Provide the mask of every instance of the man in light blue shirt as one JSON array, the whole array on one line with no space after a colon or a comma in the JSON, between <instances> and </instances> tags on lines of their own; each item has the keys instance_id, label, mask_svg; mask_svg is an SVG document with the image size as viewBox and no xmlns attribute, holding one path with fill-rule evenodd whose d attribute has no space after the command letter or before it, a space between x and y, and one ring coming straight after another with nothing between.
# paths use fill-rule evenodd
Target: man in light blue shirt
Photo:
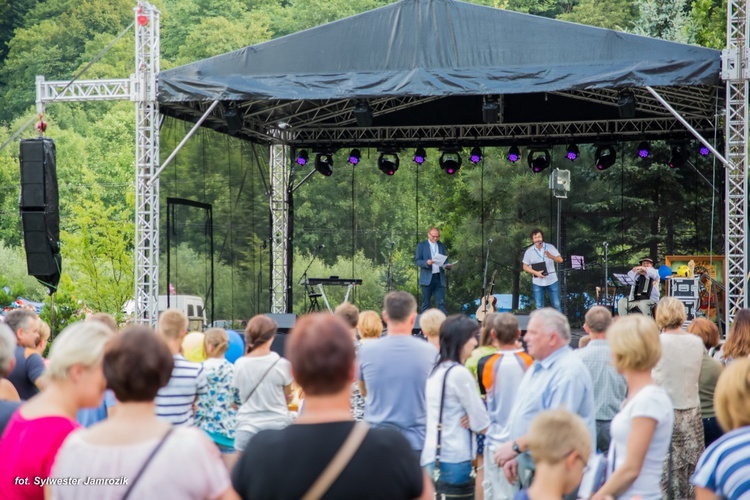
<instances>
[{"instance_id":1,"label":"man in light blue shirt","mask_svg":"<svg viewBox=\"0 0 750 500\"><path fill-rule=\"evenodd\" d=\"M528 447L526 434L534 417L544 410L563 408L580 416L587 426L593 443L596 438L595 415L592 379L588 370L569 346L570 338L570 329L567 318L553 308L542 308L531 313L525 338L529 354L536 360L527 371L518 389L517 395L509 418L510 440L499 447L495 453L495 462L504 469L507 479L515 481L518 476L519 468L518 456L524 454L523 461L528 460Z\"/></svg>"},{"instance_id":2,"label":"man in light blue shirt","mask_svg":"<svg viewBox=\"0 0 750 500\"><path fill-rule=\"evenodd\" d=\"M434 367L438 357L438 350L427 342L411 335L416 318L416 301L412 295L406 292L390 292L385 299L383 319L387 324L387 335L379 340L364 344L358 354L361 393L365 398L365 411L364 420L376 428L389 427L396 428L407 438L413 449L421 452L425 442L426 412L425 388L427 379Z\"/></svg>"}]
</instances>

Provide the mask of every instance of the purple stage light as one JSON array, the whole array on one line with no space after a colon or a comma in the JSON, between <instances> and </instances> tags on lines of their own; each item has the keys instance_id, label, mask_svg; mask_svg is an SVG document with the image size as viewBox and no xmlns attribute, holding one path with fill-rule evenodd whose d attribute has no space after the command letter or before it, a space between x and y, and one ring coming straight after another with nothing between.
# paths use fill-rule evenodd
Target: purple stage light
<instances>
[{"instance_id":1,"label":"purple stage light","mask_svg":"<svg viewBox=\"0 0 750 500\"><path fill-rule=\"evenodd\" d=\"M423 156L415 155L413 161L418 164L420 165L424 163L425 159L425 157Z\"/></svg>"},{"instance_id":2,"label":"purple stage light","mask_svg":"<svg viewBox=\"0 0 750 500\"><path fill-rule=\"evenodd\" d=\"M471 155L470 157L470 161L475 164L480 162L481 161L481 157L477 155Z\"/></svg>"},{"instance_id":3,"label":"purple stage light","mask_svg":"<svg viewBox=\"0 0 750 500\"><path fill-rule=\"evenodd\" d=\"M702 146L699 149L699 154L702 156L707 156L711 153L710 152L709 148L704 145L700 145Z\"/></svg>"},{"instance_id":4,"label":"purple stage light","mask_svg":"<svg viewBox=\"0 0 750 500\"><path fill-rule=\"evenodd\" d=\"M350 156L348 162L353 165L357 165L359 162L359 158L358 158L355 156Z\"/></svg>"},{"instance_id":5,"label":"purple stage light","mask_svg":"<svg viewBox=\"0 0 750 500\"><path fill-rule=\"evenodd\" d=\"M639 157L642 158L646 158L648 157L650 153L648 150L644 149L640 149L638 152Z\"/></svg>"},{"instance_id":6,"label":"purple stage light","mask_svg":"<svg viewBox=\"0 0 750 500\"><path fill-rule=\"evenodd\" d=\"M569 151L566 156L570 161L574 161L576 160L578 156L575 152Z\"/></svg>"}]
</instances>

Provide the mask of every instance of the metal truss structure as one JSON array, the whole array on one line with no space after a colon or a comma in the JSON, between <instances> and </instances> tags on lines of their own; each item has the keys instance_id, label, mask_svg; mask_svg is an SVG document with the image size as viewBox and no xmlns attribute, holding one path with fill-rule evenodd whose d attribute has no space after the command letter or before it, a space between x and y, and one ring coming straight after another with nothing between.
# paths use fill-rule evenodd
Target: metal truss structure
<instances>
[{"instance_id":1,"label":"metal truss structure","mask_svg":"<svg viewBox=\"0 0 750 500\"><path fill-rule=\"evenodd\" d=\"M135 63L136 71L129 79L62 81L46 81L42 75L36 77L38 111L42 112L44 104L52 102L123 100L134 100L136 109L135 180L136 206L135 225L135 322L155 326L158 318L159 239L159 182L156 174L159 164L159 107L156 99L157 89L157 76L160 70L160 11L151 5L142 1L135 9L135 30L136 46Z\"/></svg>"},{"instance_id":2,"label":"metal truss structure","mask_svg":"<svg viewBox=\"0 0 750 500\"><path fill-rule=\"evenodd\" d=\"M747 258L748 244L747 240L748 220L748 109L750 66L748 62L748 0L727 0L727 48L722 51L722 78L726 83L726 96L727 102L725 127L726 157L730 165L725 170L726 189L725 204L725 231L726 293L725 306L727 324L731 324L739 309L748 307L750 300L746 291L748 270Z\"/></svg>"},{"instance_id":3,"label":"metal truss structure","mask_svg":"<svg viewBox=\"0 0 750 500\"><path fill-rule=\"evenodd\" d=\"M288 265L289 223L289 198L290 194L289 185L290 180L289 157L289 147L282 142L283 133L281 132L278 143L272 145L270 149L270 170L271 188L270 207L272 223L271 238L271 313L287 313Z\"/></svg>"},{"instance_id":4,"label":"metal truss structure","mask_svg":"<svg viewBox=\"0 0 750 500\"><path fill-rule=\"evenodd\" d=\"M382 97L368 100L373 117L390 122L390 126L358 127L353 112L357 100L346 98L322 101L300 100L254 100L217 106L217 102L195 102L173 103L162 109L163 113L195 122L199 116L201 125L223 132L230 132L223 114L234 105L242 118L241 131L232 130L232 135L269 146L271 191L270 204L272 222L271 261L271 310L275 313L286 313L288 300L291 175L290 147L324 151L356 146L399 149L412 146L441 147L447 142L463 145L560 144L571 141L592 143L644 139L682 140L692 137L712 137L725 112L726 158L720 158L726 165L725 245L727 272L726 312L729 323L739 308L750 304L745 288L747 283L748 147L748 32L746 0L729 0L727 12L727 47L723 52L722 78L726 84L726 98L719 87L678 87L634 88L639 118L558 120L521 123L409 125L409 120L401 120L404 114L424 112L441 97L430 96ZM136 104L136 321L155 324L157 317L159 245L159 108L156 97L159 68L159 10L143 1L136 9L136 72L130 79L68 82L45 82L43 78L37 78L37 104L54 101L132 99ZM550 92L551 98L586 101L607 108L617 107L618 88Z\"/></svg>"}]
</instances>

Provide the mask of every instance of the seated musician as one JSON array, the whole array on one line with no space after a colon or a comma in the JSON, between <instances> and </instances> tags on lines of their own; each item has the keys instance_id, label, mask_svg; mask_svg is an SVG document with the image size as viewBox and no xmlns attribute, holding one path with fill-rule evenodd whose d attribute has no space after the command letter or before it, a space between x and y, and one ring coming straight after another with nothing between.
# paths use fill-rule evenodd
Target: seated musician
<instances>
[{"instance_id":1,"label":"seated musician","mask_svg":"<svg viewBox=\"0 0 750 500\"><path fill-rule=\"evenodd\" d=\"M645 257L640 261L640 265L633 268L628 272L628 276L636 283L631 288L629 296L621 298L618 302L618 314L623 315L634 313L640 313L648 316L653 317L654 309L660 298L659 287L659 275L657 270L654 266L654 262L650 257Z\"/></svg>"}]
</instances>

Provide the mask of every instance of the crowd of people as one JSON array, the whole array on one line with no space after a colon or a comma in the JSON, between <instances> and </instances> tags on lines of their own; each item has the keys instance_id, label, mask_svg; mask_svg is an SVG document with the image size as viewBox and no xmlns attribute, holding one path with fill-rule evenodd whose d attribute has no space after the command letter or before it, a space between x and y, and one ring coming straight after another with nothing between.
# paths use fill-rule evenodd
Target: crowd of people
<instances>
[{"instance_id":1,"label":"crowd of people","mask_svg":"<svg viewBox=\"0 0 750 500\"><path fill-rule=\"evenodd\" d=\"M686 310L680 301L667 296L659 301L654 320L642 313L613 318L608 309L595 305L586 314L584 327L589 344L574 348L568 319L552 307L533 311L522 339L518 319L511 313L488 313L481 325L471 318L428 308L420 317L421 334L416 334L417 302L409 292L390 292L380 314L344 302L334 313L301 316L286 339L283 356L273 348L278 326L264 314L250 319L244 333L244 356L228 361L229 334L216 327L201 333L204 362L193 362L184 356L188 322L184 314L174 308L161 313L157 330L133 325L120 331L113 318L101 313L67 327L52 341L47 360L44 355L50 329L30 310L13 310L0 325L0 499L244 498L336 498L623 499L745 498L750 488L750 311L739 311L722 346L716 324L700 317L684 329Z\"/></svg>"}]
</instances>

